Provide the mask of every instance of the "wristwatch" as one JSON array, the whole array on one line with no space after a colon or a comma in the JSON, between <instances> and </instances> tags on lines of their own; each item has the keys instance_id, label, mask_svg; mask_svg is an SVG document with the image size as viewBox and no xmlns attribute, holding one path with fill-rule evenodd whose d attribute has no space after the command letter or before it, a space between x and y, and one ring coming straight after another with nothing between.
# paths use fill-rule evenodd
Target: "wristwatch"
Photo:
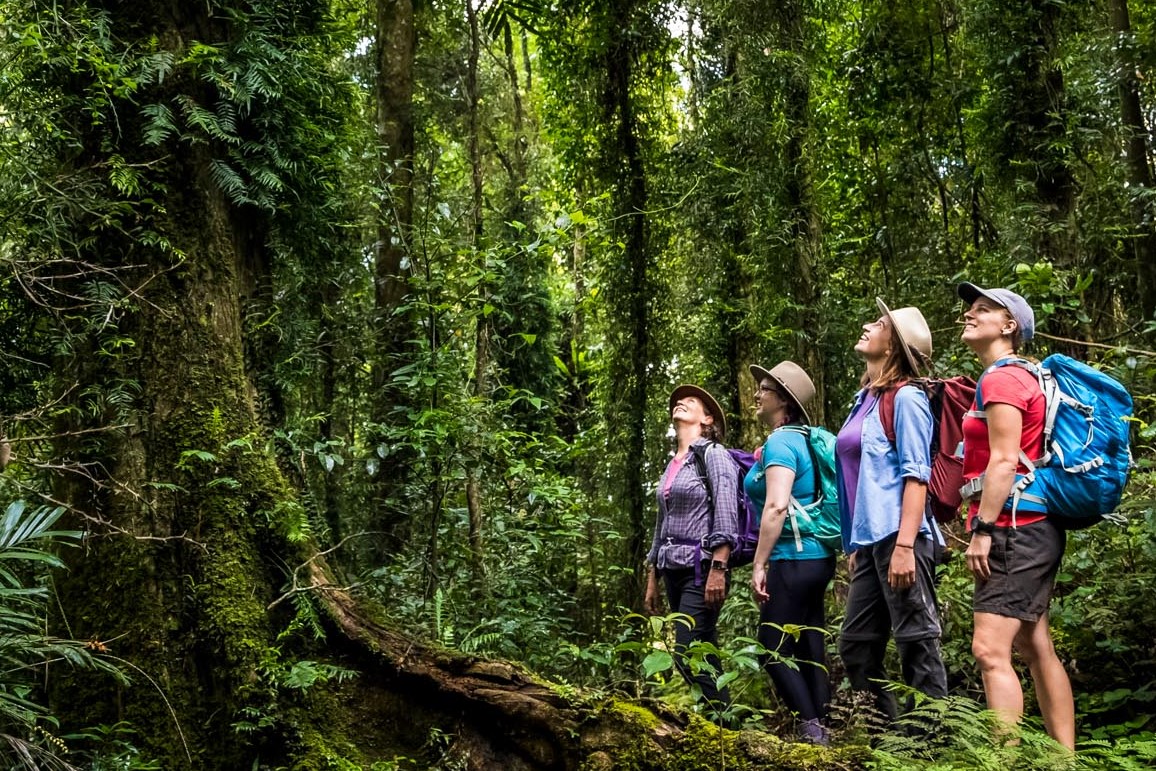
<instances>
[{"instance_id":1,"label":"wristwatch","mask_svg":"<svg viewBox=\"0 0 1156 771\"><path fill-rule=\"evenodd\" d=\"M990 536L994 534L996 527L995 523L982 520L978 514L971 520L970 532L973 534L978 533Z\"/></svg>"},{"instance_id":2,"label":"wristwatch","mask_svg":"<svg viewBox=\"0 0 1156 771\"><path fill-rule=\"evenodd\" d=\"M725 561L714 559L711 563L711 570L715 570L725 572L729 571L728 565Z\"/></svg>"}]
</instances>

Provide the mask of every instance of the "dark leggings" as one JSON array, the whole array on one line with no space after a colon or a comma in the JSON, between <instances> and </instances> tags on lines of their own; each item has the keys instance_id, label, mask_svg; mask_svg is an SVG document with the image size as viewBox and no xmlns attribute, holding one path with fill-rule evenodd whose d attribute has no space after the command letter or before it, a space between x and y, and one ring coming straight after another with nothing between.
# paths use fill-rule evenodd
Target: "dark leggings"
<instances>
[{"instance_id":1,"label":"dark leggings","mask_svg":"<svg viewBox=\"0 0 1156 771\"><path fill-rule=\"evenodd\" d=\"M776 654L764 657L764 665L785 705L802 720L825 719L830 701L830 687L826 663L825 628L826 624L824 608L826 589L835 572L835 557L828 558L799 560L771 560L767 577L767 588L770 598L761 608L758 638L761 645ZM803 631L797 639L778 628L790 624L814 628ZM794 667L783 659L793 660Z\"/></svg>"},{"instance_id":2,"label":"dark leggings","mask_svg":"<svg viewBox=\"0 0 1156 771\"><path fill-rule=\"evenodd\" d=\"M671 610L691 617L694 622L693 627L681 622L675 622L675 664L687 682L700 686L703 700L715 711L725 711L730 705L729 692L724 688L721 692L716 685L717 678L722 675L722 665L717 656L709 656L704 660L715 669L714 673L700 671L697 675L692 672L686 660L685 650L692 642L701 641L717 644L717 623L720 609L709 609L705 602L705 574L701 574L703 583L697 583L694 568L662 571Z\"/></svg>"}]
</instances>

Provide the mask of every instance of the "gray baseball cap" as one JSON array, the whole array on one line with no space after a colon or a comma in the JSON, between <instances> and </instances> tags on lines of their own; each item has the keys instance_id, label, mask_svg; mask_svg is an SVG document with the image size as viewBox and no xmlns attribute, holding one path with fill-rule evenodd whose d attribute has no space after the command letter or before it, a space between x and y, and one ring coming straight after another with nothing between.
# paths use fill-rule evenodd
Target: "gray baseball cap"
<instances>
[{"instance_id":1,"label":"gray baseball cap","mask_svg":"<svg viewBox=\"0 0 1156 771\"><path fill-rule=\"evenodd\" d=\"M985 289L968 282L964 282L957 285L957 293L964 302L970 305L981 296L1006 309L1017 323L1021 336L1022 341L1026 343L1034 336L1035 325L1034 312L1025 299L1020 295L1008 289L1003 288Z\"/></svg>"}]
</instances>

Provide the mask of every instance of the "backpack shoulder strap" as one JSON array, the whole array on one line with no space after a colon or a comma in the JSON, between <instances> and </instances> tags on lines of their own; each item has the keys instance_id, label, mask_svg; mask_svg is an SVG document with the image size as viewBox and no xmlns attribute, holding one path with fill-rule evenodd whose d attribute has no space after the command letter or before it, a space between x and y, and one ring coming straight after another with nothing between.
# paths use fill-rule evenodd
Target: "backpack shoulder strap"
<instances>
[{"instance_id":1,"label":"backpack shoulder strap","mask_svg":"<svg viewBox=\"0 0 1156 771\"><path fill-rule=\"evenodd\" d=\"M1044 383L1044 374L1040 367L1029 361L1020 357L1013 357L999 360L984 370L976 381L975 388L975 394L976 410L971 413L971 417L985 418L984 404L981 387L984 377L990 373L1006 366L1013 366L1023 369L1036 377L1040 384L1041 390L1047 395Z\"/></svg>"},{"instance_id":2,"label":"backpack shoulder strap","mask_svg":"<svg viewBox=\"0 0 1156 771\"><path fill-rule=\"evenodd\" d=\"M811 439L811 426L804 424L791 424L778 427L775 431L787 431L803 435L809 458L812 464L814 497L816 501L821 500L822 496L821 479L819 460ZM792 496L792 502L801 506Z\"/></svg>"},{"instance_id":3,"label":"backpack shoulder strap","mask_svg":"<svg viewBox=\"0 0 1156 771\"><path fill-rule=\"evenodd\" d=\"M895 423L895 402L899 389L915 381L900 381L894 386L889 388L879 395L879 416L884 432L889 442L894 444L896 440Z\"/></svg>"},{"instance_id":4,"label":"backpack shoulder strap","mask_svg":"<svg viewBox=\"0 0 1156 771\"><path fill-rule=\"evenodd\" d=\"M705 457L709 448L717 443L713 441L703 445L692 444L688 450L697 473L704 486L710 511L710 531L713 531L715 510L713 485L708 470Z\"/></svg>"}]
</instances>

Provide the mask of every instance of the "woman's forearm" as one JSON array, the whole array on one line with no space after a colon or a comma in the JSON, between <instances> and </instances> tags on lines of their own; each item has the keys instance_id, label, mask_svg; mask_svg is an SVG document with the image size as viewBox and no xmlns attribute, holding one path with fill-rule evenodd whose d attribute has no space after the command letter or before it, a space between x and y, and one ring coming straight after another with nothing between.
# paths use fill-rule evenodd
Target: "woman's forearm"
<instances>
[{"instance_id":1,"label":"woman's forearm","mask_svg":"<svg viewBox=\"0 0 1156 771\"><path fill-rule=\"evenodd\" d=\"M780 538L786 514L786 509L782 507L777 507L769 500L763 509L760 523L759 536L754 559L755 565L764 565L768 562L771 553Z\"/></svg>"},{"instance_id":2,"label":"woman's forearm","mask_svg":"<svg viewBox=\"0 0 1156 771\"><path fill-rule=\"evenodd\" d=\"M907 548L913 546L922 524L926 512L927 483L914 478L906 478L904 484L901 507L901 516L896 545Z\"/></svg>"},{"instance_id":3,"label":"woman's forearm","mask_svg":"<svg viewBox=\"0 0 1156 771\"><path fill-rule=\"evenodd\" d=\"M1018 461L998 460L993 457L985 472L978 514L984 522L994 522L1006 505L1016 480Z\"/></svg>"}]
</instances>

